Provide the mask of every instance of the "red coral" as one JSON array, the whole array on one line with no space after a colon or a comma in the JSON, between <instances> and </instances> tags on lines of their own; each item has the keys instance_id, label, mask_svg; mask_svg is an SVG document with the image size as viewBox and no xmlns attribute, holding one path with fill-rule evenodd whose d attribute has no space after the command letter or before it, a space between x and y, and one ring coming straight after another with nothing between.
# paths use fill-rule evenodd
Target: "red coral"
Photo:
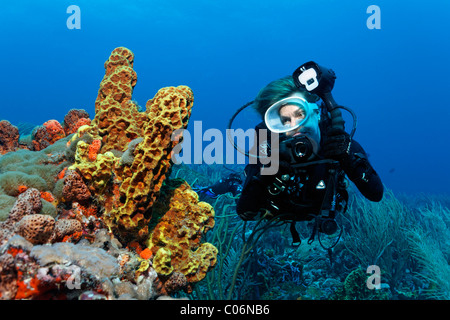
<instances>
[{"instance_id":1,"label":"red coral","mask_svg":"<svg viewBox=\"0 0 450 320\"><path fill-rule=\"evenodd\" d=\"M5 120L1 120L3 121L0 121L0 154L4 154L9 152L14 151L19 147L19 132L18 128L14 126L9 122Z\"/></svg>"},{"instance_id":2,"label":"red coral","mask_svg":"<svg viewBox=\"0 0 450 320\"><path fill-rule=\"evenodd\" d=\"M56 120L50 120L46 122L43 125L46 129L48 133L52 136L56 136L60 135L62 139L65 135L64 131L60 123Z\"/></svg>"},{"instance_id":3,"label":"red coral","mask_svg":"<svg viewBox=\"0 0 450 320\"><path fill-rule=\"evenodd\" d=\"M89 115L85 110L81 109L72 109L65 115L63 125L66 136L76 132L80 126L85 125L89 125L91 121L89 118Z\"/></svg>"},{"instance_id":4,"label":"red coral","mask_svg":"<svg viewBox=\"0 0 450 320\"><path fill-rule=\"evenodd\" d=\"M95 161L100 150L101 146L101 140L97 139L96 138L89 146L89 152L88 156L90 161Z\"/></svg>"},{"instance_id":5,"label":"red coral","mask_svg":"<svg viewBox=\"0 0 450 320\"><path fill-rule=\"evenodd\" d=\"M51 145L60 139L65 137L66 135L60 123L56 120L49 120L42 125L44 126L40 126L32 132L33 141L32 139L33 148L36 152L44 149L50 145Z\"/></svg>"},{"instance_id":6,"label":"red coral","mask_svg":"<svg viewBox=\"0 0 450 320\"><path fill-rule=\"evenodd\" d=\"M18 271L17 288L17 292L15 297L16 301L18 299L26 299L40 294L40 288L39 290L40 282L35 276L27 281L24 281L22 272Z\"/></svg>"}]
</instances>

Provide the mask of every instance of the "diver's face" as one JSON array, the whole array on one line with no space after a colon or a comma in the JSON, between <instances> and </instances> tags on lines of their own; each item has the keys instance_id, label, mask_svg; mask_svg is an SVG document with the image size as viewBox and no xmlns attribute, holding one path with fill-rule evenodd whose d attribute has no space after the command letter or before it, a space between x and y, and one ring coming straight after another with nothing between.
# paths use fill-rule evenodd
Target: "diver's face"
<instances>
[{"instance_id":1,"label":"diver's face","mask_svg":"<svg viewBox=\"0 0 450 320\"><path fill-rule=\"evenodd\" d=\"M300 122L305 119L306 115L305 110L303 109L297 105L288 104L280 108L279 112L281 121L284 125L294 127ZM297 133L301 132L301 130L303 126L298 127L300 128L286 132L286 136L290 137Z\"/></svg>"}]
</instances>

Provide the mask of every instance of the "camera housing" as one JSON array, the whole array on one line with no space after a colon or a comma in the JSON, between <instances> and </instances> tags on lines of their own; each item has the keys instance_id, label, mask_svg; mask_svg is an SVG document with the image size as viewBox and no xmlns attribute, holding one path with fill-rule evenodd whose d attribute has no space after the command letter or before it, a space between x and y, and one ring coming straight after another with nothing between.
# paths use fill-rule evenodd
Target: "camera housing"
<instances>
[{"instance_id":1,"label":"camera housing","mask_svg":"<svg viewBox=\"0 0 450 320\"><path fill-rule=\"evenodd\" d=\"M285 140L280 142L280 153L282 157L292 164L306 162L313 159L318 150L318 147L316 142L305 134L301 134Z\"/></svg>"}]
</instances>

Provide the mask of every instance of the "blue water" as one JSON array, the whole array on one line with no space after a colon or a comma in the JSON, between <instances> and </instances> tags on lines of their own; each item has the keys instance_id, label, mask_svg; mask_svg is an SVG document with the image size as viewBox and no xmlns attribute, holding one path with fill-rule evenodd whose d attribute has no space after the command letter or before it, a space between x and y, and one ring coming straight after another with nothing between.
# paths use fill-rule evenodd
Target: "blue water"
<instances>
[{"instance_id":1,"label":"blue water","mask_svg":"<svg viewBox=\"0 0 450 320\"><path fill-rule=\"evenodd\" d=\"M260 89L272 80L292 73L300 64L312 60L333 69L338 75L333 93L339 103L353 109L358 115L358 128L355 137L370 155L370 160L388 188L401 192L415 193L419 192L450 193L449 138L448 121L450 114L447 95L450 87L448 58L450 54L449 30L450 1L446 0L422 2L416 1L306 1L285 0L147 1L29 1L3 1L0 5L1 62L0 91L0 119L6 119L15 124L27 122L39 125L50 119L62 120L70 108L83 108L94 118L94 103L104 71L103 64L115 47L124 46L134 51L138 80L133 97L143 106L161 87L184 84L194 89L195 101L191 121L202 121L203 129L214 128L225 130L229 119L237 108L254 98ZM81 29L68 29L66 23L70 15L65 11L69 5L78 5L81 11ZM371 5L377 5L381 11L381 29L368 29L366 22L370 15L365 10ZM257 123L257 117L248 110L239 116L234 127L251 128Z\"/></svg>"}]
</instances>

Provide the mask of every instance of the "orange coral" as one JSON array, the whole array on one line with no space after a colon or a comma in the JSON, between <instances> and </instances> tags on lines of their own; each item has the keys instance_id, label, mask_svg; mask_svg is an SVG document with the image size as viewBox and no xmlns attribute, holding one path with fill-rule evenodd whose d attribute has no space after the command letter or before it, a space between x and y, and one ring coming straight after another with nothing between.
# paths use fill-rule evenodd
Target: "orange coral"
<instances>
[{"instance_id":1,"label":"orange coral","mask_svg":"<svg viewBox=\"0 0 450 320\"><path fill-rule=\"evenodd\" d=\"M142 259L150 259L153 255L150 249L149 248L145 248L147 249L142 250L139 254Z\"/></svg>"},{"instance_id":2,"label":"orange coral","mask_svg":"<svg viewBox=\"0 0 450 320\"><path fill-rule=\"evenodd\" d=\"M7 253L13 256L14 257L18 254L23 252L23 249L14 247L10 247L7 251Z\"/></svg>"},{"instance_id":3,"label":"orange coral","mask_svg":"<svg viewBox=\"0 0 450 320\"><path fill-rule=\"evenodd\" d=\"M62 126L61 125L57 120L50 120L46 122L43 125L51 136L52 137L52 141L55 142L60 139L66 136Z\"/></svg>"},{"instance_id":4,"label":"orange coral","mask_svg":"<svg viewBox=\"0 0 450 320\"><path fill-rule=\"evenodd\" d=\"M91 119L87 118L82 118L78 120L74 128L74 131L72 132L76 132L78 129L79 128L84 125L90 125L91 123Z\"/></svg>"},{"instance_id":5,"label":"orange coral","mask_svg":"<svg viewBox=\"0 0 450 320\"><path fill-rule=\"evenodd\" d=\"M66 136L64 131L60 123L56 120L49 120L35 130L32 135L33 137L32 143L33 147L33 150L38 151L42 150L51 145L62 138Z\"/></svg>"},{"instance_id":6,"label":"orange coral","mask_svg":"<svg viewBox=\"0 0 450 320\"><path fill-rule=\"evenodd\" d=\"M46 192L42 191L40 192L41 194L41 198L51 203L55 201L55 199L53 195L49 192Z\"/></svg>"},{"instance_id":7,"label":"orange coral","mask_svg":"<svg viewBox=\"0 0 450 320\"><path fill-rule=\"evenodd\" d=\"M101 140L97 139L96 138L89 146L89 148L88 157L90 161L95 161L100 150L101 146Z\"/></svg>"},{"instance_id":8,"label":"orange coral","mask_svg":"<svg viewBox=\"0 0 450 320\"><path fill-rule=\"evenodd\" d=\"M23 273L20 271L18 271L17 292L15 298L16 300L21 299L26 299L40 294L40 290L39 288L40 284L40 280L39 280L35 277L31 278L31 280L27 281L23 281Z\"/></svg>"},{"instance_id":9,"label":"orange coral","mask_svg":"<svg viewBox=\"0 0 450 320\"><path fill-rule=\"evenodd\" d=\"M24 185L19 185L18 188L19 195L20 194L24 192L28 189L28 187Z\"/></svg>"},{"instance_id":10,"label":"orange coral","mask_svg":"<svg viewBox=\"0 0 450 320\"><path fill-rule=\"evenodd\" d=\"M59 179L63 179L65 175L67 168L66 166L57 176L58 181Z\"/></svg>"}]
</instances>

